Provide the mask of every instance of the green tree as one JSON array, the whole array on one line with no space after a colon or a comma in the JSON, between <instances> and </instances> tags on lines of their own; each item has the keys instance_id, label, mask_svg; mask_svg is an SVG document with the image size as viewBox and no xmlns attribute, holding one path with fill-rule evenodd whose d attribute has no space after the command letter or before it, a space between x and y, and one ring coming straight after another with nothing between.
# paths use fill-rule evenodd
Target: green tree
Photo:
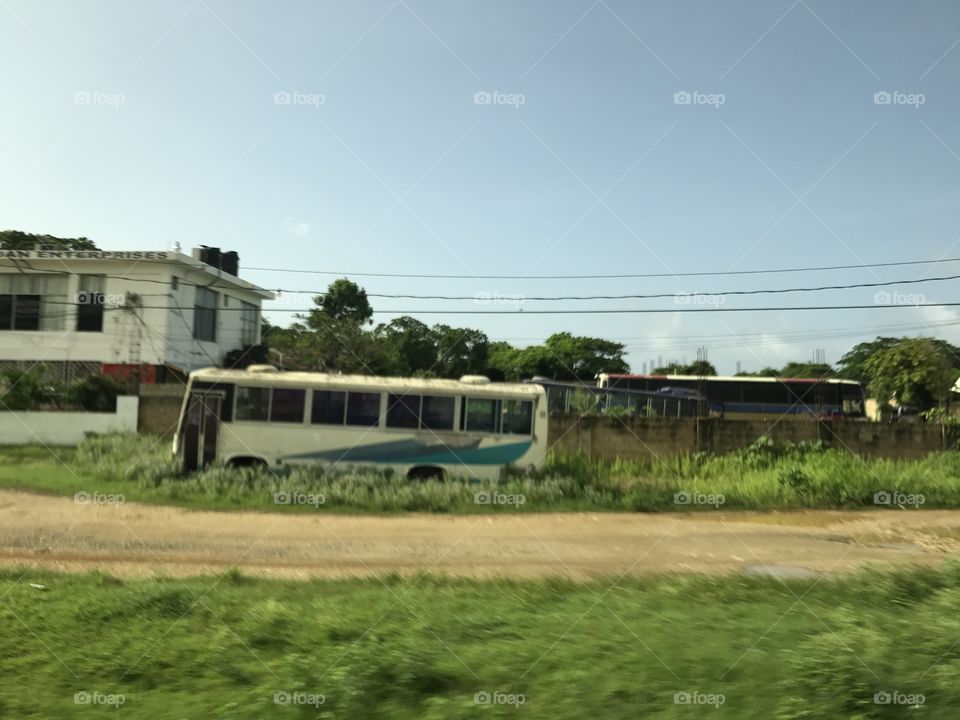
<instances>
[{"instance_id":1,"label":"green tree","mask_svg":"<svg viewBox=\"0 0 960 720\"><path fill-rule=\"evenodd\" d=\"M456 328L441 324L435 324L431 330L437 350L436 373L439 377L458 378L464 375L477 374L486 374L488 359L489 342L487 336L482 331L466 328Z\"/></svg>"},{"instance_id":2,"label":"green tree","mask_svg":"<svg viewBox=\"0 0 960 720\"><path fill-rule=\"evenodd\" d=\"M660 375L683 375L706 376L716 376L717 372L715 368L709 361L703 360L699 360L689 364L671 363L665 366L655 368L651 370L651 374Z\"/></svg>"},{"instance_id":3,"label":"green tree","mask_svg":"<svg viewBox=\"0 0 960 720\"><path fill-rule=\"evenodd\" d=\"M755 372L743 371L736 373L736 377L779 377L780 371L775 368L767 366Z\"/></svg>"},{"instance_id":4,"label":"green tree","mask_svg":"<svg viewBox=\"0 0 960 720\"><path fill-rule=\"evenodd\" d=\"M896 346L901 339L892 337L878 337L874 340L857 344L840 359L837 364L840 377L865 382L867 381L866 363L876 353Z\"/></svg>"},{"instance_id":5,"label":"green tree","mask_svg":"<svg viewBox=\"0 0 960 720\"><path fill-rule=\"evenodd\" d=\"M426 324L409 316L402 316L392 320L388 323L379 325L374 332L374 338L378 345L390 374L402 376L425 375L436 375L437 355L437 348L434 335Z\"/></svg>"},{"instance_id":6,"label":"green tree","mask_svg":"<svg viewBox=\"0 0 960 720\"><path fill-rule=\"evenodd\" d=\"M61 238L46 234L42 235L13 230L2 230L0 234L0 250L33 250L37 245L50 246L59 250L68 251L96 250L100 249L86 237L74 238Z\"/></svg>"},{"instance_id":7,"label":"green tree","mask_svg":"<svg viewBox=\"0 0 960 720\"><path fill-rule=\"evenodd\" d=\"M812 378L833 377L837 374L829 364L822 363L801 362L788 362L776 375L780 377L791 378Z\"/></svg>"},{"instance_id":8,"label":"green tree","mask_svg":"<svg viewBox=\"0 0 960 720\"><path fill-rule=\"evenodd\" d=\"M909 405L926 408L946 401L957 378L957 371L954 366L955 357L945 350L943 343L930 338L903 338L891 347L877 351L868 358L864 366L872 396L882 403L894 401L901 405Z\"/></svg>"},{"instance_id":9,"label":"green tree","mask_svg":"<svg viewBox=\"0 0 960 720\"><path fill-rule=\"evenodd\" d=\"M315 303L321 312L337 320L344 320L363 325L371 321L373 311L367 297L366 291L355 283L345 278L340 278L329 285L327 291L324 295L314 298ZM311 317L319 311L312 309Z\"/></svg>"},{"instance_id":10,"label":"green tree","mask_svg":"<svg viewBox=\"0 0 960 720\"><path fill-rule=\"evenodd\" d=\"M547 351L541 361L546 366L541 369L550 369L549 376L561 380L591 380L598 374L603 372L616 373L629 373L629 367L624 358L625 348L623 344L597 338L576 336L568 332L552 334L546 341L544 346Z\"/></svg>"}]
</instances>

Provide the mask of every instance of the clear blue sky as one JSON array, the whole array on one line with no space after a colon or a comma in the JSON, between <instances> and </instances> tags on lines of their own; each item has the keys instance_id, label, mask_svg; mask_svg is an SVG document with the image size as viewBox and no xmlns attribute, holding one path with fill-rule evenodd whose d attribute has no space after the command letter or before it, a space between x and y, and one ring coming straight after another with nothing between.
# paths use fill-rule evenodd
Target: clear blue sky
<instances>
[{"instance_id":1,"label":"clear blue sky","mask_svg":"<svg viewBox=\"0 0 960 720\"><path fill-rule=\"evenodd\" d=\"M960 256L960 101L960 7L954 2L644 2L564 0L297 2L129 2L6 0L0 7L0 154L0 226L35 232L88 236L106 249L190 247L202 242L240 251L243 266L378 272L485 274L551 274L749 269ZM527 345L561 329L628 342L635 371L658 356L692 359L702 343L722 373L809 358L814 348L825 348L832 363L852 344L891 325L911 325L956 341L958 312L923 308L837 312L604 316L421 316L426 321L478 327L492 337ZM430 294L577 295L790 287L960 273L960 262L938 266L775 276L565 282L361 280L370 292ZM726 305L871 304L876 289L726 300ZM242 276L268 287L323 289L332 277L243 271ZM935 303L960 300L953 281L897 289ZM669 300L545 304L527 300L519 307L679 307ZM474 302L374 300L377 309L478 308ZM877 91L922 95L922 104L874 104ZM677 92L723 95L723 105L675 103ZM482 92L522 95L523 104L474 103ZM309 296L284 295L273 307L304 306ZM299 93L289 105L274 102L282 92Z\"/></svg>"}]
</instances>

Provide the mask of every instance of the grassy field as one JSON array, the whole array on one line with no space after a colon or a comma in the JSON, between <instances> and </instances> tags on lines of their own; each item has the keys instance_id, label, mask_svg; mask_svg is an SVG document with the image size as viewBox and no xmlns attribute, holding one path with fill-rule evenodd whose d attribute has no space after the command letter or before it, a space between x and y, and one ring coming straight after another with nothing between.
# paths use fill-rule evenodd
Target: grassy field
<instances>
[{"instance_id":1,"label":"grassy field","mask_svg":"<svg viewBox=\"0 0 960 720\"><path fill-rule=\"evenodd\" d=\"M104 575L56 575L8 569L0 572L0 716L15 718L89 718L118 716L159 720L166 718L560 718L696 717L749 719L955 717L960 703L960 567L937 571L859 575L841 580L781 582L764 578L681 578L592 582L472 582L432 577L300 582L260 581L234 574L175 581L160 579L123 582Z\"/></svg>"},{"instance_id":2,"label":"grassy field","mask_svg":"<svg viewBox=\"0 0 960 720\"><path fill-rule=\"evenodd\" d=\"M813 446L778 447L760 442L742 452L723 456L695 455L654 462L589 461L580 456L552 456L546 469L532 476L515 475L496 484L460 478L414 482L378 471L326 472L320 469L295 470L283 476L260 470L215 468L187 477L179 477L167 443L139 435L91 438L77 449L11 448L0 450L0 486L66 495L99 493L129 500L217 510L257 509L290 512L396 513L401 512L472 513L555 511L689 511L725 509L851 508L876 506L875 497L880 492L894 505L929 508L960 507L960 452L941 453L920 461L866 460L842 451Z\"/></svg>"}]
</instances>

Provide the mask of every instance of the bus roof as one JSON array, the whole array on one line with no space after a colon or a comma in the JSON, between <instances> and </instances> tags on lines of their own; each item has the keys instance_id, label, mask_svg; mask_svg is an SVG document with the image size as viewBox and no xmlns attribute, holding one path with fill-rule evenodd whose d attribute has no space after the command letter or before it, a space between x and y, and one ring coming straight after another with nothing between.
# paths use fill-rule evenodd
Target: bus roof
<instances>
[{"instance_id":1,"label":"bus roof","mask_svg":"<svg viewBox=\"0 0 960 720\"><path fill-rule=\"evenodd\" d=\"M248 383L259 385L283 386L351 388L364 387L379 391L416 392L426 392L431 391L485 397L510 395L514 396L537 397L544 394L543 388L535 384L485 382L479 378L475 380L430 379L357 375L293 371L220 369L211 367L193 371L190 375L191 380L211 382Z\"/></svg>"},{"instance_id":2,"label":"bus roof","mask_svg":"<svg viewBox=\"0 0 960 720\"><path fill-rule=\"evenodd\" d=\"M814 383L821 382L831 384L839 384L860 385L861 383L855 380L839 378L801 378L758 376L708 376L686 375L636 374L626 374L602 373L597 376L599 380L605 378L609 380L628 379L642 379L698 381L703 380L709 382L718 381L769 382Z\"/></svg>"}]
</instances>

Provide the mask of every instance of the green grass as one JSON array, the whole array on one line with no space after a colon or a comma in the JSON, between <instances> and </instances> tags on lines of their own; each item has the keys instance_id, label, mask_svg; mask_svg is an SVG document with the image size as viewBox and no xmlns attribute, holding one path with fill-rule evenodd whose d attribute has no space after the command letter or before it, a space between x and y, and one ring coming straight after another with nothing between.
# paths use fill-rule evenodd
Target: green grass
<instances>
[{"instance_id":1,"label":"green grass","mask_svg":"<svg viewBox=\"0 0 960 720\"><path fill-rule=\"evenodd\" d=\"M820 581L698 577L609 580L580 584L563 581L468 581L430 577L305 582L253 580L234 573L216 577L122 581L100 574L62 575L7 569L0 573L0 718L128 717L155 720L187 718L544 718L720 718L750 719L954 717L960 704L960 567L889 574L866 573L839 580ZM920 710L873 703L874 694L885 690L925 696ZM73 704L79 691L124 697L121 709ZM324 696L319 706L276 706L274 694L285 691ZM673 704L675 692L725 696L719 708ZM523 695L523 705L474 705L478 692Z\"/></svg>"},{"instance_id":2,"label":"green grass","mask_svg":"<svg viewBox=\"0 0 960 720\"><path fill-rule=\"evenodd\" d=\"M718 505L726 509L759 510L802 508L873 508L875 494L883 491L923 497L923 508L960 507L960 452L938 453L920 461L866 460L842 451L818 446L777 446L759 441L745 451L723 456L693 455L652 462L593 461L577 455L551 457L546 469L530 476L514 473L497 484L453 477L443 481L414 481L379 471L326 472L318 468L299 469L281 476L264 470L215 468L186 477L179 476L167 443L143 436L109 436L90 439L75 449L15 448L0 449L0 486L66 495L82 492L122 495L126 500L175 505L200 509L314 512L389 513L408 512L465 513L560 511L710 511ZM677 493L714 495L715 504L676 504ZM523 498L523 503L477 504L475 494L496 492L500 499ZM275 504L276 493L286 493L309 503Z\"/></svg>"}]
</instances>

